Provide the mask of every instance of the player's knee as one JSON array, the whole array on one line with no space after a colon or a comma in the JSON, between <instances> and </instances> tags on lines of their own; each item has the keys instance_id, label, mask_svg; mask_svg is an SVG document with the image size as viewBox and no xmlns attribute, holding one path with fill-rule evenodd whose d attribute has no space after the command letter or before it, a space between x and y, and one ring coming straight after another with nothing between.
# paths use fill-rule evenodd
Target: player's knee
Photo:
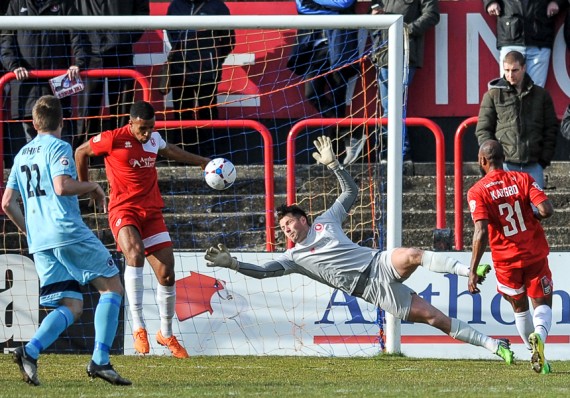
<instances>
[{"instance_id":1,"label":"player's knee","mask_svg":"<svg viewBox=\"0 0 570 398\"><path fill-rule=\"evenodd\" d=\"M175 283L175 277L174 272L164 272L157 276L158 283L163 286L173 286Z\"/></svg>"}]
</instances>

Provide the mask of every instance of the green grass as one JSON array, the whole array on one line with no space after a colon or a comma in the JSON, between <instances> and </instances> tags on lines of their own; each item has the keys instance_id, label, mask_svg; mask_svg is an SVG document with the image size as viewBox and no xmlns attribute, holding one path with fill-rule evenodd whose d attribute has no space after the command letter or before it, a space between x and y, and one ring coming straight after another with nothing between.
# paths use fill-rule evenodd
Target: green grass
<instances>
[{"instance_id":1,"label":"green grass","mask_svg":"<svg viewBox=\"0 0 570 398\"><path fill-rule=\"evenodd\" d=\"M0 397L148 397L351 397L482 397L547 397L570 396L570 362L552 361L554 373L550 375L539 375L530 370L530 364L524 360L509 367L500 361L415 359L389 355L370 358L272 357L194 357L184 361L168 357L149 357L117 356L112 358L112 362L121 375L132 380L134 386L126 387L112 386L99 379L92 381L86 376L85 367L90 358L84 355L42 355L39 362L39 374L42 385L38 387L30 386L21 381L20 374L10 355L0 355Z\"/></svg>"}]
</instances>

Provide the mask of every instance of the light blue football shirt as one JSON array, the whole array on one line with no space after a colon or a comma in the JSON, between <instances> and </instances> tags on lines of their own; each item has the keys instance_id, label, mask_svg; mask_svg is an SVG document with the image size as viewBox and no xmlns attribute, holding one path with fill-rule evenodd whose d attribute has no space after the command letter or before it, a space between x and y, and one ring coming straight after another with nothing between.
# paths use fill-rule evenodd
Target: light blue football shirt
<instances>
[{"instance_id":1,"label":"light blue football shirt","mask_svg":"<svg viewBox=\"0 0 570 398\"><path fill-rule=\"evenodd\" d=\"M20 192L24 207L28 246L31 253L72 244L83 240L93 234L83 221L81 215L77 196L57 196L54 190L53 179L61 175L68 175L76 179L77 173L71 146L67 143L51 135L45 134L38 134L36 138L23 147L16 156L7 182L6 187Z\"/></svg>"}]
</instances>

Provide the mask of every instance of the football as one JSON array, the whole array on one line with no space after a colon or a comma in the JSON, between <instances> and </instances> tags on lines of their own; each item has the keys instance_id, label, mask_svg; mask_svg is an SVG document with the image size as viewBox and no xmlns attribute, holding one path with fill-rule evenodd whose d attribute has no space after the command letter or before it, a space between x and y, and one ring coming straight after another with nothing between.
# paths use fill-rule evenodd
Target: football
<instances>
[{"instance_id":1,"label":"football","mask_svg":"<svg viewBox=\"0 0 570 398\"><path fill-rule=\"evenodd\" d=\"M236 169L232 162L224 158L215 158L207 164L204 170L204 177L207 184L212 188L218 190L223 190L229 188L234 182L236 178Z\"/></svg>"}]
</instances>

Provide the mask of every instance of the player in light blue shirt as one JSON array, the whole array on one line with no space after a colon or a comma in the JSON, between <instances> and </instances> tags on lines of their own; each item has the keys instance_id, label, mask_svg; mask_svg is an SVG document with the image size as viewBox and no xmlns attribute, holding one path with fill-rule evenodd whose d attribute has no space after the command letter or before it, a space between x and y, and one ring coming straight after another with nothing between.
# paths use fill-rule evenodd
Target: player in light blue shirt
<instances>
[{"instance_id":1,"label":"player in light blue shirt","mask_svg":"<svg viewBox=\"0 0 570 398\"><path fill-rule=\"evenodd\" d=\"M70 145L60 139L63 123L61 104L55 96L44 96L37 100L32 112L34 126L38 132L38 136L21 149L15 158L2 200L2 208L5 213L27 237L29 251L33 256L40 283L40 304L55 308L44 319L30 342L23 347L16 348L13 354L14 362L18 364L24 381L33 385L40 385L37 369L37 360L41 352L48 348L62 332L80 318L83 308L83 298L80 287L90 282L101 294L94 316L95 332L95 345L92 358L87 367L88 376L101 378L114 385L131 385L130 381L119 376L110 363L109 354L117 330L123 291L118 269L109 252L82 220L77 195L88 194L106 212L105 194L98 183L76 181L77 173ZM24 208L23 213L19 204L20 198Z\"/></svg>"},{"instance_id":2,"label":"player in light blue shirt","mask_svg":"<svg viewBox=\"0 0 570 398\"><path fill-rule=\"evenodd\" d=\"M469 267L441 253L413 248L397 248L386 252L359 246L348 238L341 227L358 195L358 187L350 175L340 165L333 151L330 137L319 137L315 144L318 151L312 155L318 162L329 167L339 180L342 192L330 209L310 223L307 214L298 206L282 206L278 211L279 224L284 234L296 245L273 261L260 265L241 262L233 258L225 246L211 247L206 252L207 265L229 268L245 275L257 278L275 277L292 273L299 273L330 286L367 301L406 321L429 324L456 339L477 346L481 346L498 355L508 364L513 363L513 353L510 349L510 342L506 339L495 339L480 333L464 322L447 316L402 283L421 265L431 271L469 276Z\"/></svg>"}]
</instances>

